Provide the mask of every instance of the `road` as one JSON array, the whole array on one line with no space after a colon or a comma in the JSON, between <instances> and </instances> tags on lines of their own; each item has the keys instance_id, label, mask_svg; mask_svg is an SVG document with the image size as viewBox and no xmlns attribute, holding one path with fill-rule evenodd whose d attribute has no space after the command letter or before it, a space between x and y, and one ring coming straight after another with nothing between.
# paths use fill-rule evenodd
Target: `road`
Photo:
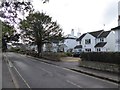
<instances>
[{"instance_id":1,"label":"road","mask_svg":"<svg viewBox=\"0 0 120 90\"><path fill-rule=\"evenodd\" d=\"M33 58L26 57L26 56L14 53L8 53L6 54L9 59L13 64L15 68L15 69L20 77L29 89L30 88L118 88L118 85L114 83L100 79L93 77L80 73L67 69L66 69L62 67L49 64L39 61L34 60Z\"/></svg>"}]
</instances>

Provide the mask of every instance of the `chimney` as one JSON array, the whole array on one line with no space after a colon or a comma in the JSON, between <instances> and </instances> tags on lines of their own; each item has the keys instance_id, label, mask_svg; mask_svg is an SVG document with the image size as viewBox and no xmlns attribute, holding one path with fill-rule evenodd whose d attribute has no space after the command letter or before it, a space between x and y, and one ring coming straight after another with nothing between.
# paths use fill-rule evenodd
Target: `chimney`
<instances>
[{"instance_id":1,"label":"chimney","mask_svg":"<svg viewBox=\"0 0 120 90\"><path fill-rule=\"evenodd\" d=\"M74 29L72 29L71 32L71 36L74 36Z\"/></svg>"}]
</instances>

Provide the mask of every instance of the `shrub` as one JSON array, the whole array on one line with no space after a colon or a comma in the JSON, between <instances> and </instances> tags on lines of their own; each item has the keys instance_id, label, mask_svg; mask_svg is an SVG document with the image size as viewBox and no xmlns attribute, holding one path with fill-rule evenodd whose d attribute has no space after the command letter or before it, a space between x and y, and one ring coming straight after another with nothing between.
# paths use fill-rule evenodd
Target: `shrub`
<instances>
[{"instance_id":1,"label":"shrub","mask_svg":"<svg viewBox=\"0 0 120 90\"><path fill-rule=\"evenodd\" d=\"M70 52L66 52L65 55L68 56L72 56L72 53Z\"/></svg>"},{"instance_id":2,"label":"shrub","mask_svg":"<svg viewBox=\"0 0 120 90\"><path fill-rule=\"evenodd\" d=\"M88 53L81 53L80 57L82 60L93 61L102 62L107 63L120 64L120 52L90 52Z\"/></svg>"},{"instance_id":3,"label":"shrub","mask_svg":"<svg viewBox=\"0 0 120 90\"><path fill-rule=\"evenodd\" d=\"M50 52L44 52L43 54L42 52L42 57L46 59L56 61L60 61L61 57L66 57L66 54L62 53L58 53Z\"/></svg>"},{"instance_id":4,"label":"shrub","mask_svg":"<svg viewBox=\"0 0 120 90\"><path fill-rule=\"evenodd\" d=\"M19 52L20 50L20 48L13 48L13 47L9 50L7 51L14 52Z\"/></svg>"}]
</instances>

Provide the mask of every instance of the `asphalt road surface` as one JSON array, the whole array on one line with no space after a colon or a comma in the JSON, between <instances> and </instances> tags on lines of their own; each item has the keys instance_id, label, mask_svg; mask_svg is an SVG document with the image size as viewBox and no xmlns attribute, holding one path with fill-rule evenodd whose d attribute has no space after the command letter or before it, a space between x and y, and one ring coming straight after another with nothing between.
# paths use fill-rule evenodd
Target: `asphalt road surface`
<instances>
[{"instance_id":1,"label":"asphalt road surface","mask_svg":"<svg viewBox=\"0 0 120 90\"><path fill-rule=\"evenodd\" d=\"M118 85L114 83L100 79L83 74L73 71L57 66L49 64L39 61L37 61L32 58L27 57L23 55L12 53L8 53L6 54L11 62L12 62L15 67L16 71L25 84L28 88L118 88Z\"/></svg>"}]
</instances>

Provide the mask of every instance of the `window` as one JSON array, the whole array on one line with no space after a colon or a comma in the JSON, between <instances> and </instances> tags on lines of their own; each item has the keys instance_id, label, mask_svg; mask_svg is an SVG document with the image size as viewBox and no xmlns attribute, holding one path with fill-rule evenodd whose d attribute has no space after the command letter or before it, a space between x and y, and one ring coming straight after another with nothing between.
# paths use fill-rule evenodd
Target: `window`
<instances>
[{"instance_id":1,"label":"window","mask_svg":"<svg viewBox=\"0 0 120 90\"><path fill-rule=\"evenodd\" d=\"M99 48L97 48L97 52L100 52L102 50Z\"/></svg>"},{"instance_id":2,"label":"window","mask_svg":"<svg viewBox=\"0 0 120 90\"><path fill-rule=\"evenodd\" d=\"M91 49L85 49L86 52L91 52Z\"/></svg>"},{"instance_id":3,"label":"window","mask_svg":"<svg viewBox=\"0 0 120 90\"><path fill-rule=\"evenodd\" d=\"M85 42L85 44L91 44L91 39L86 39Z\"/></svg>"},{"instance_id":4,"label":"window","mask_svg":"<svg viewBox=\"0 0 120 90\"><path fill-rule=\"evenodd\" d=\"M80 46L81 45L81 41L79 41Z\"/></svg>"},{"instance_id":5,"label":"window","mask_svg":"<svg viewBox=\"0 0 120 90\"><path fill-rule=\"evenodd\" d=\"M104 38L100 38L100 42L104 42Z\"/></svg>"}]
</instances>

